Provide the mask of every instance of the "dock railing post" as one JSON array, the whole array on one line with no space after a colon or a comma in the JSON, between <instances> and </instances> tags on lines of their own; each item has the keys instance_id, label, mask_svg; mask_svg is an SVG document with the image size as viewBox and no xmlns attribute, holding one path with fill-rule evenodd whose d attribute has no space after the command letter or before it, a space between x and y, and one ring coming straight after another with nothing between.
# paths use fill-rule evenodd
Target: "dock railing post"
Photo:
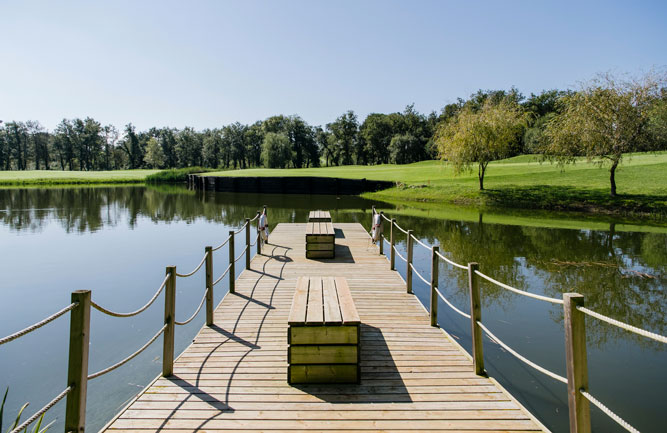
<instances>
[{"instance_id":1,"label":"dock railing post","mask_svg":"<svg viewBox=\"0 0 667 433\"><path fill-rule=\"evenodd\" d=\"M575 307L584 306L584 296L576 293L567 293L563 295L566 356L566 362L570 429L571 433L591 433L590 408L588 400L580 393L581 389L588 391L587 350L586 352L585 314Z\"/></svg>"},{"instance_id":2,"label":"dock railing post","mask_svg":"<svg viewBox=\"0 0 667 433\"><path fill-rule=\"evenodd\" d=\"M229 291L231 293L235 293L235 258L234 237L235 235L233 229L228 232L230 237L229 242Z\"/></svg>"},{"instance_id":3,"label":"dock railing post","mask_svg":"<svg viewBox=\"0 0 667 433\"><path fill-rule=\"evenodd\" d=\"M250 269L250 220L251 219L247 218L245 219L245 223L246 231L245 229L246 239L246 250L245 255L246 269Z\"/></svg>"},{"instance_id":4,"label":"dock railing post","mask_svg":"<svg viewBox=\"0 0 667 433\"><path fill-rule=\"evenodd\" d=\"M259 218L261 214L260 211L257 211L257 242L256 240L257 248L257 255L261 255L261 246L262 242L261 237L260 222L260 218Z\"/></svg>"},{"instance_id":5,"label":"dock railing post","mask_svg":"<svg viewBox=\"0 0 667 433\"><path fill-rule=\"evenodd\" d=\"M438 275L439 263L437 253L439 250L439 246L433 246L431 250L432 254L431 261L431 279L430 302L430 322L431 326L438 326L437 322L438 308L438 298L437 294L438 282Z\"/></svg>"},{"instance_id":6,"label":"dock railing post","mask_svg":"<svg viewBox=\"0 0 667 433\"><path fill-rule=\"evenodd\" d=\"M66 403L65 428L66 432L84 433L85 425L89 349L91 292L88 290L72 291L71 298L72 303L79 303L76 307L71 310L70 317L70 328L68 374L68 384L72 389L67 396Z\"/></svg>"},{"instance_id":7,"label":"dock railing post","mask_svg":"<svg viewBox=\"0 0 667 433\"><path fill-rule=\"evenodd\" d=\"M382 210L380 213L381 216L380 220L381 228L380 226L379 245L379 249L380 255L384 255L384 238L382 226L383 224L384 213Z\"/></svg>"},{"instance_id":8,"label":"dock railing post","mask_svg":"<svg viewBox=\"0 0 667 433\"><path fill-rule=\"evenodd\" d=\"M482 330L478 323L482 321L479 285L479 279L475 272L479 269L478 263L468 263L469 283L469 294L470 300L471 322L472 351L475 374L480 375L485 375L484 364Z\"/></svg>"},{"instance_id":9,"label":"dock railing post","mask_svg":"<svg viewBox=\"0 0 667 433\"><path fill-rule=\"evenodd\" d=\"M165 299L164 324L167 325L163 335L163 377L167 377L173 375L174 346L175 332L175 311L176 289L176 266L166 266L166 274L169 275L165 288Z\"/></svg>"},{"instance_id":10,"label":"dock railing post","mask_svg":"<svg viewBox=\"0 0 667 433\"><path fill-rule=\"evenodd\" d=\"M206 276L206 290L207 288L206 297L206 325L211 327L214 323L214 310L213 279L213 261L212 246L205 246L206 257L205 268Z\"/></svg>"},{"instance_id":11,"label":"dock railing post","mask_svg":"<svg viewBox=\"0 0 667 433\"><path fill-rule=\"evenodd\" d=\"M390 238L390 269L395 271L395 223L396 219L392 217L391 221Z\"/></svg>"},{"instance_id":12,"label":"dock railing post","mask_svg":"<svg viewBox=\"0 0 667 433\"><path fill-rule=\"evenodd\" d=\"M413 234L413 230L407 230L407 252L406 285L407 293L413 293L412 286L412 281L413 275L411 266L413 261L413 240L412 238Z\"/></svg>"}]
</instances>

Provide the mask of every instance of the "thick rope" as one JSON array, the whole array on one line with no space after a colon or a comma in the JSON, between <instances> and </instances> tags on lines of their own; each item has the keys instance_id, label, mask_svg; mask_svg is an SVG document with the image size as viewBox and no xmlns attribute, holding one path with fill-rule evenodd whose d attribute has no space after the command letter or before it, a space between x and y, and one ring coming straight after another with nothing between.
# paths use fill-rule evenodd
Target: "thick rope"
<instances>
[{"instance_id":1,"label":"thick rope","mask_svg":"<svg viewBox=\"0 0 667 433\"><path fill-rule=\"evenodd\" d=\"M387 221L391 223L391 219L390 219L383 214L380 214L382 218L383 218Z\"/></svg>"},{"instance_id":2,"label":"thick rope","mask_svg":"<svg viewBox=\"0 0 667 433\"><path fill-rule=\"evenodd\" d=\"M131 317L141 313L151 306L160 294L164 288L171 274L170 273L165 276L165 278L162 283L152 298L144 306L139 309L129 313L120 313L111 311L99 305L91 300L91 304L94 308L103 313L115 317Z\"/></svg>"},{"instance_id":3,"label":"thick rope","mask_svg":"<svg viewBox=\"0 0 667 433\"><path fill-rule=\"evenodd\" d=\"M623 419L608 408L601 402L587 392L582 388L579 391L585 398L599 409L605 414L612 419L617 423L628 431L634 433L640 433L640 432Z\"/></svg>"},{"instance_id":4,"label":"thick rope","mask_svg":"<svg viewBox=\"0 0 667 433\"><path fill-rule=\"evenodd\" d=\"M395 245L393 248L396 255L401 259L407 263L407 259L400 254L397 249Z\"/></svg>"},{"instance_id":5,"label":"thick rope","mask_svg":"<svg viewBox=\"0 0 667 433\"><path fill-rule=\"evenodd\" d=\"M69 386L40 410L34 414L20 425L8 433L17 433L22 431L28 427L29 425L40 417L66 396L67 394L73 390L73 386Z\"/></svg>"},{"instance_id":6,"label":"thick rope","mask_svg":"<svg viewBox=\"0 0 667 433\"><path fill-rule=\"evenodd\" d=\"M603 315L596 312L580 306L577 306L576 309L582 312L600 320L623 329L654 340L663 343L667 343L667 337L627 324Z\"/></svg>"},{"instance_id":7,"label":"thick rope","mask_svg":"<svg viewBox=\"0 0 667 433\"><path fill-rule=\"evenodd\" d=\"M200 311L206 299L206 297L209 291L208 287L204 293L204 295L198 307L192 316L188 319L182 322L176 321L175 322L176 325L186 325L192 321L197 315Z\"/></svg>"},{"instance_id":8,"label":"thick rope","mask_svg":"<svg viewBox=\"0 0 667 433\"><path fill-rule=\"evenodd\" d=\"M238 234L245 230L245 229L248 224L248 222L246 222L246 223L242 225L239 229L240 230L235 231L234 234Z\"/></svg>"},{"instance_id":9,"label":"thick rope","mask_svg":"<svg viewBox=\"0 0 667 433\"><path fill-rule=\"evenodd\" d=\"M176 273L176 276L179 277L189 277L195 274L202 266L205 262L207 257L207 254L205 254L203 258L196 268L192 271L190 273L184 274Z\"/></svg>"},{"instance_id":10,"label":"thick rope","mask_svg":"<svg viewBox=\"0 0 667 433\"><path fill-rule=\"evenodd\" d=\"M87 379L90 380L103 375L123 365L138 355L142 352L149 346L164 332L168 325L166 323L150 340L139 349L124 359L113 365L88 376Z\"/></svg>"},{"instance_id":11,"label":"thick rope","mask_svg":"<svg viewBox=\"0 0 667 433\"><path fill-rule=\"evenodd\" d=\"M228 236L226 240L222 243L216 247L211 249L213 250L211 251L216 251L218 250L228 243L231 238L231 236Z\"/></svg>"},{"instance_id":12,"label":"thick rope","mask_svg":"<svg viewBox=\"0 0 667 433\"><path fill-rule=\"evenodd\" d=\"M468 267L467 266L459 264L447 258L439 252L436 252L436 255L440 257L443 260L453 266L462 269L466 269L467 271Z\"/></svg>"},{"instance_id":13,"label":"thick rope","mask_svg":"<svg viewBox=\"0 0 667 433\"><path fill-rule=\"evenodd\" d=\"M437 289L436 288L436 292L441 299L453 310L462 316L468 318L466 319L470 319L472 317L470 315L462 311L457 308L447 300L441 292Z\"/></svg>"},{"instance_id":14,"label":"thick rope","mask_svg":"<svg viewBox=\"0 0 667 433\"><path fill-rule=\"evenodd\" d=\"M0 339L0 345L4 344L21 337L49 323L70 311L74 308L80 304L76 303L73 303L68 306L46 318L22 330L12 334Z\"/></svg>"},{"instance_id":15,"label":"thick rope","mask_svg":"<svg viewBox=\"0 0 667 433\"><path fill-rule=\"evenodd\" d=\"M394 227L395 227L400 231L407 235L408 234L407 230L405 230L402 228L396 223L395 222Z\"/></svg>"},{"instance_id":16,"label":"thick rope","mask_svg":"<svg viewBox=\"0 0 667 433\"><path fill-rule=\"evenodd\" d=\"M235 264L238 260L240 260L241 256L242 258L243 256L246 252L248 248L247 245L242 251L240 255L234 259Z\"/></svg>"},{"instance_id":17,"label":"thick rope","mask_svg":"<svg viewBox=\"0 0 667 433\"><path fill-rule=\"evenodd\" d=\"M212 283L212 286L214 286L220 282L225 276L229 271L231 267L231 263L222 274L216 281Z\"/></svg>"},{"instance_id":18,"label":"thick rope","mask_svg":"<svg viewBox=\"0 0 667 433\"><path fill-rule=\"evenodd\" d=\"M512 349L504 343L489 330L479 321L475 322L482 328L495 343L499 345L507 351L526 364L546 375L554 379L563 383L567 384L567 379L564 377L550 371L529 360L518 353Z\"/></svg>"},{"instance_id":19,"label":"thick rope","mask_svg":"<svg viewBox=\"0 0 667 433\"><path fill-rule=\"evenodd\" d=\"M260 215L258 212L254 218L250 219L250 222L252 222L258 219Z\"/></svg>"},{"instance_id":20,"label":"thick rope","mask_svg":"<svg viewBox=\"0 0 667 433\"><path fill-rule=\"evenodd\" d=\"M430 285L430 282L425 279L416 269L413 265L414 264L410 264L410 266L412 270L422 281L428 285Z\"/></svg>"},{"instance_id":21,"label":"thick rope","mask_svg":"<svg viewBox=\"0 0 667 433\"><path fill-rule=\"evenodd\" d=\"M412 239L420 245L427 249L427 250L431 250L431 247L427 245L421 241L413 235L412 234Z\"/></svg>"},{"instance_id":22,"label":"thick rope","mask_svg":"<svg viewBox=\"0 0 667 433\"><path fill-rule=\"evenodd\" d=\"M478 271L475 271L475 274L501 287L513 292L529 297L548 302L556 304L563 304L563 300L544 296L535 294L517 289L508 285L502 283Z\"/></svg>"}]
</instances>

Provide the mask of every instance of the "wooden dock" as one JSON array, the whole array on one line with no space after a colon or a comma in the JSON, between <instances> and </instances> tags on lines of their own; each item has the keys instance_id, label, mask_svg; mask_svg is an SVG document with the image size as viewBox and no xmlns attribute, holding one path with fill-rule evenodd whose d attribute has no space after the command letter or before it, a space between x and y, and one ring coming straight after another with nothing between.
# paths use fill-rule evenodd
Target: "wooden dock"
<instances>
[{"instance_id":1,"label":"wooden dock","mask_svg":"<svg viewBox=\"0 0 667 433\"><path fill-rule=\"evenodd\" d=\"M371 243L368 235L360 224L336 224L336 259L306 260L304 240L306 224L279 224L271 233L270 242L236 281L236 293L227 295L215 311L215 326L202 328L192 344L175 360L173 377L157 378L104 429L113 433L132 431L152 432L265 431L431 431L504 432L547 431L493 380L475 375L470 357L441 330L430 326L429 316L416 297L406 293L405 283L397 272L389 270L388 262ZM298 276L346 276L361 320L361 383L345 385L305 385L291 386L287 384L287 320Z\"/></svg>"}]
</instances>

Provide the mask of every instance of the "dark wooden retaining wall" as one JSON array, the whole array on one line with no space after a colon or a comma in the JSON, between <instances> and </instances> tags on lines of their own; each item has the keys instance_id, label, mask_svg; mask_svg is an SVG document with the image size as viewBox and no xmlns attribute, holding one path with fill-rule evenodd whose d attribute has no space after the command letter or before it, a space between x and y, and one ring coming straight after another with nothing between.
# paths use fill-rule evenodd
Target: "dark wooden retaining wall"
<instances>
[{"instance_id":1,"label":"dark wooden retaining wall","mask_svg":"<svg viewBox=\"0 0 667 433\"><path fill-rule=\"evenodd\" d=\"M232 177L222 176L188 175L188 187L192 189L226 192L278 193L305 194L355 195L365 192L371 192L389 188L394 186L394 182L362 179L348 179L324 177Z\"/></svg>"}]
</instances>

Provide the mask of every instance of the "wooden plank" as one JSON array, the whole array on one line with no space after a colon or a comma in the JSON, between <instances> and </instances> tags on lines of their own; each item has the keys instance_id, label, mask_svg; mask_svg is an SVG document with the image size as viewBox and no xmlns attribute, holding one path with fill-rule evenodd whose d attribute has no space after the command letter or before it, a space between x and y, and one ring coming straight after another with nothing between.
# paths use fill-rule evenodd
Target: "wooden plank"
<instances>
[{"instance_id":1,"label":"wooden plank","mask_svg":"<svg viewBox=\"0 0 667 433\"><path fill-rule=\"evenodd\" d=\"M321 344L325 342L328 344L358 344L357 327L355 326L295 326L290 328L290 344Z\"/></svg>"},{"instance_id":2,"label":"wooden plank","mask_svg":"<svg viewBox=\"0 0 667 433\"><path fill-rule=\"evenodd\" d=\"M304 383L318 384L321 383L356 383L358 379L357 365L335 364L328 365L291 365L288 370L289 382L293 384ZM328 410L326 413L331 414Z\"/></svg>"},{"instance_id":3,"label":"wooden plank","mask_svg":"<svg viewBox=\"0 0 667 433\"><path fill-rule=\"evenodd\" d=\"M334 258L335 256L334 251L307 251L306 254L306 258L310 259L325 258Z\"/></svg>"},{"instance_id":4,"label":"wooden plank","mask_svg":"<svg viewBox=\"0 0 667 433\"><path fill-rule=\"evenodd\" d=\"M338 295L342 318L344 324L360 324L360 319L356 307L352 298L348 284L346 279L341 277L335 277L335 283Z\"/></svg>"},{"instance_id":5,"label":"wooden plank","mask_svg":"<svg viewBox=\"0 0 667 433\"><path fill-rule=\"evenodd\" d=\"M335 243L335 236L332 234L321 233L317 232L319 233L307 234L306 237L306 243Z\"/></svg>"},{"instance_id":6,"label":"wooden plank","mask_svg":"<svg viewBox=\"0 0 667 433\"><path fill-rule=\"evenodd\" d=\"M353 364L357 363L358 353L357 345L312 345L310 346L290 346L289 351L289 364Z\"/></svg>"},{"instance_id":7,"label":"wooden plank","mask_svg":"<svg viewBox=\"0 0 667 433\"><path fill-rule=\"evenodd\" d=\"M310 277L310 283L308 297L306 320L305 324L324 324L323 302L322 279L321 277Z\"/></svg>"},{"instance_id":8,"label":"wooden plank","mask_svg":"<svg viewBox=\"0 0 667 433\"><path fill-rule=\"evenodd\" d=\"M326 251L333 252L335 248L335 244L332 242L320 243L316 243L310 242L306 244L306 251Z\"/></svg>"},{"instance_id":9,"label":"wooden plank","mask_svg":"<svg viewBox=\"0 0 667 433\"><path fill-rule=\"evenodd\" d=\"M324 309L324 320L325 324L342 324L342 319L341 310L339 305L339 301L333 277L326 277L322 279L323 287Z\"/></svg>"},{"instance_id":10,"label":"wooden plank","mask_svg":"<svg viewBox=\"0 0 667 433\"><path fill-rule=\"evenodd\" d=\"M290 310L290 314L288 320L288 324L305 324L306 320L308 289L309 281L307 277L299 277L297 283L293 300Z\"/></svg>"}]
</instances>

